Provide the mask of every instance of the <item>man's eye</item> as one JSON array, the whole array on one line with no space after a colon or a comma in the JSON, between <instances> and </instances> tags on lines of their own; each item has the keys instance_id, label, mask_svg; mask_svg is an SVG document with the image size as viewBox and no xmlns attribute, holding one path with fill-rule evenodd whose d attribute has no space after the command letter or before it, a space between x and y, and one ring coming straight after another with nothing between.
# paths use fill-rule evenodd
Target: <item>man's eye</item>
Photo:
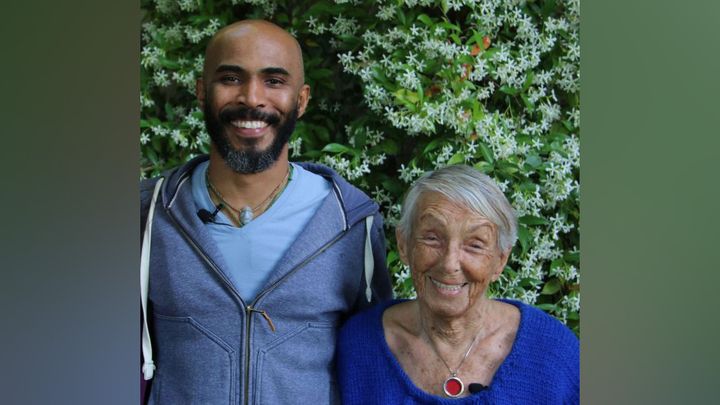
<instances>
[{"instance_id":1,"label":"man's eye","mask_svg":"<svg viewBox=\"0 0 720 405\"><path fill-rule=\"evenodd\" d=\"M270 85L280 85L284 83L284 81L280 79L274 78L269 78L271 79L267 79L266 83Z\"/></svg>"},{"instance_id":2,"label":"man's eye","mask_svg":"<svg viewBox=\"0 0 720 405\"><path fill-rule=\"evenodd\" d=\"M238 78L234 76L223 76L225 77L221 77L220 81L224 83L235 83L240 81L239 78Z\"/></svg>"}]
</instances>

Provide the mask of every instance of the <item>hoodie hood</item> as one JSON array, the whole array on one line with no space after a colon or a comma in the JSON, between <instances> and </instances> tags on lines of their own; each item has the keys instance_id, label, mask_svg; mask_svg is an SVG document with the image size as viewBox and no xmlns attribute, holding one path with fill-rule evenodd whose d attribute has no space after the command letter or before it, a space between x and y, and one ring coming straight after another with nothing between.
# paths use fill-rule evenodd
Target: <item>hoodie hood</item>
<instances>
[{"instance_id":1,"label":"hoodie hood","mask_svg":"<svg viewBox=\"0 0 720 405\"><path fill-rule=\"evenodd\" d=\"M346 230L365 218L379 212L379 206L363 192L348 182L332 169L322 164L302 162L298 164L305 169L330 181L342 207ZM209 155L199 155L178 168L168 170L161 175L165 180L161 190L163 205L166 209L172 207L179 188L183 183L189 180L194 169L201 163L209 159ZM154 181L146 180L141 183L141 193L152 192Z\"/></svg>"},{"instance_id":2,"label":"hoodie hood","mask_svg":"<svg viewBox=\"0 0 720 405\"><path fill-rule=\"evenodd\" d=\"M363 192L348 182L332 169L326 166L315 163L298 163L302 167L311 172L324 177L332 183L334 191L338 194L340 201L342 205L348 227L351 227L368 216L373 215L379 211L379 206Z\"/></svg>"}]
</instances>

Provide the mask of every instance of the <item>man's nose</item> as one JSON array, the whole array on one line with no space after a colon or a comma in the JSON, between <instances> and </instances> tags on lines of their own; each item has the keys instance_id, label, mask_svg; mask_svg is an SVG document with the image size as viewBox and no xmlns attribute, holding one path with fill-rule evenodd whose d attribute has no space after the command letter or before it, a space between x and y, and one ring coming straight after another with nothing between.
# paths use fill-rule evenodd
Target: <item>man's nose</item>
<instances>
[{"instance_id":1,"label":"man's nose","mask_svg":"<svg viewBox=\"0 0 720 405\"><path fill-rule=\"evenodd\" d=\"M250 108L260 108L265 107L265 89L262 81L258 79L252 78L243 85L238 95L238 102Z\"/></svg>"}]
</instances>

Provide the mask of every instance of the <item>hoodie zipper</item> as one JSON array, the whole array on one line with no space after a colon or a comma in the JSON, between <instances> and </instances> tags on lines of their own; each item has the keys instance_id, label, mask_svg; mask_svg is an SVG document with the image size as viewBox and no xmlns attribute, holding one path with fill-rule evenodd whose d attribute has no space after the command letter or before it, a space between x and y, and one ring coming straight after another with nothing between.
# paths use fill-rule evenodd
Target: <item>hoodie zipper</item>
<instances>
[{"instance_id":1,"label":"hoodie zipper","mask_svg":"<svg viewBox=\"0 0 720 405\"><path fill-rule=\"evenodd\" d=\"M163 207L175 226L186 240L208 265L223 281L240 303L246 315L245 338L243 343L245 354L245 366L243 370L244 386L243 404L249 405L250 347L251 317L253 312L258 312L265 318L273 332L275 332L275 327L268 313L264 310L259 310L251 306L246 305L244 301L232 284L224 275L217 265L213 262L181 225L170 211L169 207ZM336 191L336 196L341 204L341 210L343 217L344 229L334 238L293 268L284 276L258 295L251 305L256 305L262 298L282 283L289 277L325 251L347 234L349 227L345 218L343 209L344 205L342 195L333 181L332 183L333 187Z\"/></svg>"},{"instance_id":2,"label":"hoodie zipper","mask_svg":"<svg viewBox=\"0 0 720 405\"><path fill-rule=\"evenodd\" d=\"M245 333L246 337L243 341L243 348L245 352L245 365L242 371L245 382L244 397L243 403L248 405L249 361L249 352L250 354L249 342L251 308L247 306L233 285L224 275L217 266L179 223L169 209L165 208L166 212L171 219L175 226L184 238L202 258L210 268L224 283L235 297L240 303L246 318Z\"/></svg>"}]
</instances>

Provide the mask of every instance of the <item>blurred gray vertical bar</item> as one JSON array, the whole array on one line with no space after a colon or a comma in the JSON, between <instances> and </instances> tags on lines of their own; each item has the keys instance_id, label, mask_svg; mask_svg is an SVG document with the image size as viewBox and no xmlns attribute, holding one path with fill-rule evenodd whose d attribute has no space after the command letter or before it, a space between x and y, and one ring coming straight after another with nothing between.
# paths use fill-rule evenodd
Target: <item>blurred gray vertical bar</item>
<instances>
[{"instance_id":1,"label":"blurred gray vertical bar","mask_svg":"<svg viewBox=\"0 0 720 405\"><path fill-rule=\"evenodd\" d=\"M2 2L1 9L0 39L3 51L0 80L3 145L0 149L2 181L0 248L0 307L2 311L0 401L4 404L136 404L139 396L139 335L137 277L139 250L138 190L139 4L135 2L69 2Z\"/></svg>"}]
</instances>

